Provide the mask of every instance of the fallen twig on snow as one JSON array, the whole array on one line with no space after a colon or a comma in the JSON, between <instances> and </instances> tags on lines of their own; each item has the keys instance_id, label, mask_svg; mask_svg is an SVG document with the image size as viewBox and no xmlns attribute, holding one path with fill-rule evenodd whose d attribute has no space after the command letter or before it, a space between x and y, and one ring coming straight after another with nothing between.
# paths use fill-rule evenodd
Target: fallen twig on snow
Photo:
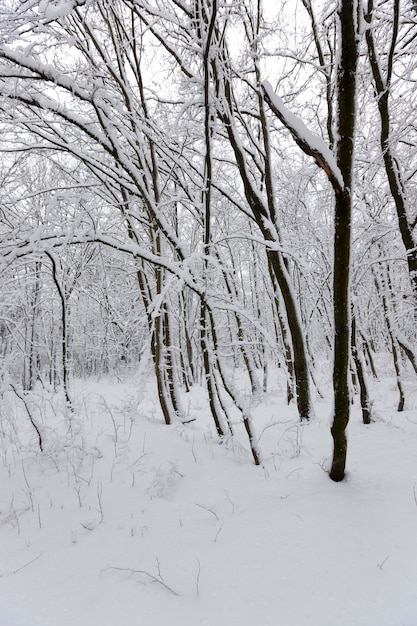
<instances>
[{"instance_id":1,"label":"fallen twig on snow","mask_svg":"<svg viewBox=\"0 0 417 626\"><path fill-rule=\"evenodd\" d=\"M165 582L159 574L157 576L145 570L140 570L131 568L127 568L114 566L107 566L106 570L110 569L113 570L128 572L132 576L135 574L139 574L147 576L153 582L159 583L161 585L175 596L179 596L180 594L167 584Z\"/></svg>"}]
</instances>

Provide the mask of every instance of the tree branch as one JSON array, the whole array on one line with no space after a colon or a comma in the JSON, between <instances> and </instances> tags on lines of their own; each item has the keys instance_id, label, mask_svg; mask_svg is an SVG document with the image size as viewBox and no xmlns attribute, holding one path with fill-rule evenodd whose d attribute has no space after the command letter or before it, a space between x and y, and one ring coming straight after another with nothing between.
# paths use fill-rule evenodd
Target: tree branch
<instances>
[{"instance_id":1,"label":"tree branch","mask_svg":"<svg viewBox=\"0 0 417 626\"><path fill-rule=\"evenodd\" d=\"M304 153L314 158L317 164L325 173L334 189L336 195L342 195L345 186L342 175L337 165L334 154L322 139L308 130L303 121L288 110L281 99L273 90L269 82L265 80L261 85L261 89L265 100L273 112L281 122L290 132L294 140Z\"/></svg>"}]
</instances>

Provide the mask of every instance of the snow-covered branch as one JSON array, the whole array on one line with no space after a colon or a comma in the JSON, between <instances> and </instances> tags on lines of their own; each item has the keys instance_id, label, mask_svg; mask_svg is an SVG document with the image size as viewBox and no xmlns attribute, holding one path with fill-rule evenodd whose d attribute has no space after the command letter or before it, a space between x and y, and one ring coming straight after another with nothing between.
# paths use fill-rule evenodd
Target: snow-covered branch
<instances>
[{"instance_id":1,"label":"snow-covered branch","mask_svg":"<svg viewBox=\"0 0 417 626\"><path fill-rule=\"evenodd\" d=\"M6 45L0 46L0 58L13 64L12 66L4 66L1 68L0 75L3 78L40 79L53 84L63 89L83 101L91 102L91 91L85 87L81 87L77 77L77 81L59 71L50 64L41 62L30 54L24 53L14 49ZM33 74L26 74L21 70L25 69Z\"/></svg>"},{"instance_id":2,"label":"snow-covered branch","mask_svg":"<svg viewBox=\"0 0 417 626\"><path fill-rule=\"evenodd\" d=\"M269 81L266 80L262 82L261 87L264 98L274 113L282 123L290 132L294 140L304 153L313 157L318 165L326 174L335 191L336 194L341 194L345 187L342 174L336 162L334 154L320 136L314 134L309 130L301 119L288 110L281 98L275 93Z\"/></svg>"}]
</instances>

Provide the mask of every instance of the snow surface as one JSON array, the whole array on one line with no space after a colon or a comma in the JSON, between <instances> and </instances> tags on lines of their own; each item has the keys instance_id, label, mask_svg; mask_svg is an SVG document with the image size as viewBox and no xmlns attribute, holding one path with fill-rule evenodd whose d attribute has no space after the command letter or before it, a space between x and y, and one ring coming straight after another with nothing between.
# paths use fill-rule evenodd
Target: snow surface
<instances>
[{"instance_id":1,"label":"snow surface","mask_svg":"<svg viewBox=\"0 0 417 626\"><path fill-rule=\"evenodd\" d=\"M207 400L199 387L182 398L190 424L162 425L153 382L134 374L123 383L107 380L72 383L76 409L69 431L61 396L39 389L28 397L31 410L43 429L45 452L40 453L23 408L12 392L5 394L0 411L0 555L0 626L164 626L252 626L416 626L417 618L417 381L407 380L408 410L398 415L394 383L381 382L373 388L375 423L367 427L360 423L360 411L355 403L350 427L348 477L342 484L332 483L326 473L331 447L328 425L330 401L316 401L316 417L310 425L299 425L294 407L284 405L285 383L277 370L270 377L271 391L253 411L256 429L265 460L262 468L253 466L242 427L234 439L220 444L208 416Z\"/></svg>"}]
</instances>

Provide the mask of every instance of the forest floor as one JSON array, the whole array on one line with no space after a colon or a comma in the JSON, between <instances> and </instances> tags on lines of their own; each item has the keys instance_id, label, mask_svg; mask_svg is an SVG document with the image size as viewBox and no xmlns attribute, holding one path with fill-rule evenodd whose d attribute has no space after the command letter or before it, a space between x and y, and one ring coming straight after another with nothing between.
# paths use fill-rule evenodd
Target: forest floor
<instances>
[{"instance_id":1,"label":"forest floor","mask_svg":"<svg viewBox=\"0 0 417 626\"><path fill-rule=\"evenodd\" d=\"M211 422L205 396L198 387L182 399L189 424L162 425L154 383L139 374L126 377L127 383L109 379L72 383L75 411L70 420L63 410L62 397L39 389L28 396L28 409L42 430L44 451L40 452L25 407L11 391L3 396L0 419L0 626L252 626L417 626L417 381L411 377L406 381L407 411L396 413L396 382L372 383L374 424L363 426L357 402L353 408L349 434L348 475L341 484L331 482L327 474L331 451L329 428L331 401L315 399L316 416L309 424L299 425L294 406L285 406L284 387L278 371L271 373L269 394L253 409L254 424L264 457L262 466L254 467L242 425L236 424L236 437L220 443Z\"/></svg>"}]
</instances>

